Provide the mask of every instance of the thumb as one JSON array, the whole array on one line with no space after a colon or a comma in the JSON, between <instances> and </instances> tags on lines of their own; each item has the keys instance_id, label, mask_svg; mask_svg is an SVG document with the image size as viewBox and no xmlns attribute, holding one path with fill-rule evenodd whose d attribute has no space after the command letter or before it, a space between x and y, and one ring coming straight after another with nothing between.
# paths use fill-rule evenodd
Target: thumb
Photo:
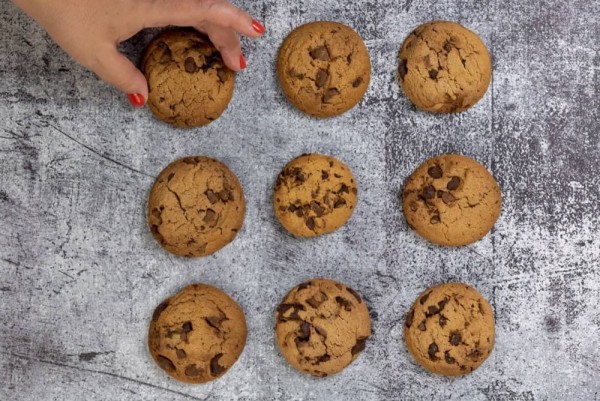
<instances>
[{"instance_id":1,"label":"thumb","mask_svg":"<svg viewBox=\"0 0 600 401\"><path fill-rule=\"evenodd\" d=\"M115 48L111 48L97 57L97 63L91 68L101 79L127 94L131 104L135 107L140 107L144 105L148 97L148 85L145 77L137 67L125 56L119 52Z\"/></svg>"}]
</instances>

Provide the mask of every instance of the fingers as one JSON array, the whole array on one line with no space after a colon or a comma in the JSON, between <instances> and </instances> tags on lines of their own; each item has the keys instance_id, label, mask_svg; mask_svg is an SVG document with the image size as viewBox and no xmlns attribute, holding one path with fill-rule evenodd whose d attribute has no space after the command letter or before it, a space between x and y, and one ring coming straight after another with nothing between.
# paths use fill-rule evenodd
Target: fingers
<instances>
[{"instance_id":1,"label":"fingers","mask_svg":"<svg viewBox=\"0 0 600 401\"><path fill-rule=\"evenodd\" d=\"M239 71L245 68L246 64L245 60L241 52L241 48L240 41L236 32L229 28L225 28L214 24L205 24L203 28L204 32L208 35L211 41L220 52L224 62L232 71Z\"/></svg>"},{"instance_id":2,"label":"fingers","mask_svg":"<svg viewBox=\"0 0 600 401\"><path fill-rule=\"evenodd\" d=\"M253 20L251 16L233 5L226 0L160 0L152 3L148 16L150 20L150 26L155 27L160 27L169 25L184 26L194 26L204 31L207 24L215 25L225 28L233 29L234 31L249 37L257 37L261 35L265 32L265 28L257 21Z\"/></svg>"},{"instance_id":3,"label":"fingers","mask_svg":"<svg viewBox=\"0 0 600 401\"><path fill-rule=\"evenodd\" d=\"M128 95L128 97L133 106L140 107L144 105L148 96L148 86L145 77L129 59L122 54L118 52L116 48L110 48L97 54L95 61L88 67L97 74L102 79Z\"/></svg>"}]
</instances>

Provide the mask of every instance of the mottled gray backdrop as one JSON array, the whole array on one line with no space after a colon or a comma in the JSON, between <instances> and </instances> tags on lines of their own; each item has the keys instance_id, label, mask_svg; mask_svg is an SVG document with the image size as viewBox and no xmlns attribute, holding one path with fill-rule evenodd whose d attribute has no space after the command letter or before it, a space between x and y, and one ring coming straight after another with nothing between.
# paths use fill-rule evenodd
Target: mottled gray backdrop
<instances>
[{"instance_id":1,"label":"mottled gray backdrop","mask_svg":"<svg viewBox=\"0 0 600 401\"><path fill-rule=\"evenodd\" d=\"M178 130L154 120L147 109L132 110L125 97L74 63L35 24L4 0L0 9L0 400L447 400L600 400L600 187L598 175L600 160L600 1L588 0L520 0L354 1L332 0L238 0L269 29L263 39L242 42L249 68L238 76L233 100L221 119L202 129ZM146 199L154 177L174 158L197 154L214 156L226 162L242 181L248 204L245 225L235 241L216 255L198 260L172 257L157 246L145 225ZM153 308L164 298L196 280L221 287L238 300L246 313L250 336L239 362L221 379L206 385L189 386L168 378L152 361L146 347L147 328ZM287 365L275 347L272 311L288 288L317 275L344 281L364 294L372 311L374 336L359 359L339 375L320 380L298 373ZM410 172L427 157L449 151L465 153L487 165L499 181L504 195L503 213L492 234L477 244L459 249L445 249L425 243L408 228L400 212L399 190ZM354 110L334 119L314 120L288 106L274 76L274 59L285 34L303 22L331 18L352 25L363 37L372 57L373 79L365 98ZM405 36L419 24L435 19L456 20L480 34L494 55L494 81L482 102L464 114L440 116L417 111L405 98L396 81L397 53ZM497 317L497 344L489 360L471 376L451 380L426 373L412 361L402 341L403 316L418 293L433 284L458 279L474 286L491 301ZM331 154L351 165L361 188L359 205L349 224L333 234L312 240L298 240L283 232L272 213L271 194L277 173L294 155L314 151ZM144 31L122 47L135 60L153 33Z\"/></svg>"}]
</instances>

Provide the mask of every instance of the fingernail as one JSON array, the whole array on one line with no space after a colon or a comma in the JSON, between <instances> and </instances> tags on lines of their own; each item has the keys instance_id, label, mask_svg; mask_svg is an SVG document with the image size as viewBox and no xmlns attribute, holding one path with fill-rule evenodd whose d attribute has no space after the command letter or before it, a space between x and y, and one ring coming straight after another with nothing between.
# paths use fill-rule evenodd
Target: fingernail
<instances>
[{"instance_id":1,"label":"fingernail","mask_svg":"<svg viewBox=\"0 0 600 401\"><path fill-rule=\"evenodd\" d=\"M255 20L252 21L252 26L255 31L260 34L264 33L265 31L265 27L259 22Z\"/></svg>"},{"instance_id":2,"label":"fingernail","mask_svg":"<svg viewBox=\"0 0 600 401\"><path fill-rule=\"evenodd\" d=\"M144 97L140 94L127 94L128 98L132 106L136 107L137 108L141 107L144 105L145 101Z\"/></svg>"},{"instance_id":3,"label":"fingernail","mask_svg":"<svg viewBox=\"0 0 600 401\"><path fill-rule=\"evenodd\" d=\"M240 55L240 67L241 69L245 69L246 67L246 61L243 55L241 53Z\"/></svg>"}]
</instances>

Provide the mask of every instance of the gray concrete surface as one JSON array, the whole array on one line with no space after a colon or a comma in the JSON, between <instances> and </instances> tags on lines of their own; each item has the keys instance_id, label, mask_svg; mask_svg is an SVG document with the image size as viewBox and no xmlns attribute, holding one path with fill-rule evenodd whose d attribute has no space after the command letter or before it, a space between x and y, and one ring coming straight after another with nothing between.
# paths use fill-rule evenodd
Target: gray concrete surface
<instances>
[{"instance_id":1,"label":"gray concrete surface","mask_svg":"<svg viewBox=\"0 0 600 401\"><path fill-rule=\"evenodd\" d=\"M600 400L600 233L598 167L600 163L599 78L600 2L585 0L430 1L241 0L237 2L266 24L269 33L261 40L243 42L249 68L238 76L235 96L223 117L204 129L180 131L155 121L147 110L133 110L123 96L72 62L36 25L5 1L0 4L0 376L0 400L505 400ZM228 163L245 187L248 205L245 224L236 241L212 257L191 260L172 257L157 247L145 225L145 203L154 176L174 158L198 154L214 156ZM196 280L221 287L239 301L247 315L250 336L239 362L221 380L193 387L171 380L154 365L146 348L146 331L153 308L164 298ZM316 380L292 370L275 349L272 309L291 286L316 275L342 280L363 293L373 313L374 335L361 357L342 374ZM505 198L503 213L492 234L479 243L460 249L443 249L426 243L409 230L400 212L398 193L406 177L423 159L447 151L461 152L482 161L499 180ZM322 121L308 118L287 105L274 77L274 60L278 46L289 31L302 22L331 18L353 25L365 40L373 60L373 78L367 95L357 108L340 117ZM395 81L396 54L405 36L418 24L434 19L458 20L481 35L494 55L494 80L484 99L472 111L441 117L414 110ZM417 294L429 285L458 279L477 287L492 303L497 317L497 344L491 357L477 372L465 378L447 379L426 373L410 359L402 339L402 318ZM332 235L305 241L286 235L274 219L270 199L277 172L292 157L312 150L336 155L351 166L361 187L359 207L348 225ZM153 32L144 32L123 45L123 50L136 59Z\"/></svg>"}]
</instances>

